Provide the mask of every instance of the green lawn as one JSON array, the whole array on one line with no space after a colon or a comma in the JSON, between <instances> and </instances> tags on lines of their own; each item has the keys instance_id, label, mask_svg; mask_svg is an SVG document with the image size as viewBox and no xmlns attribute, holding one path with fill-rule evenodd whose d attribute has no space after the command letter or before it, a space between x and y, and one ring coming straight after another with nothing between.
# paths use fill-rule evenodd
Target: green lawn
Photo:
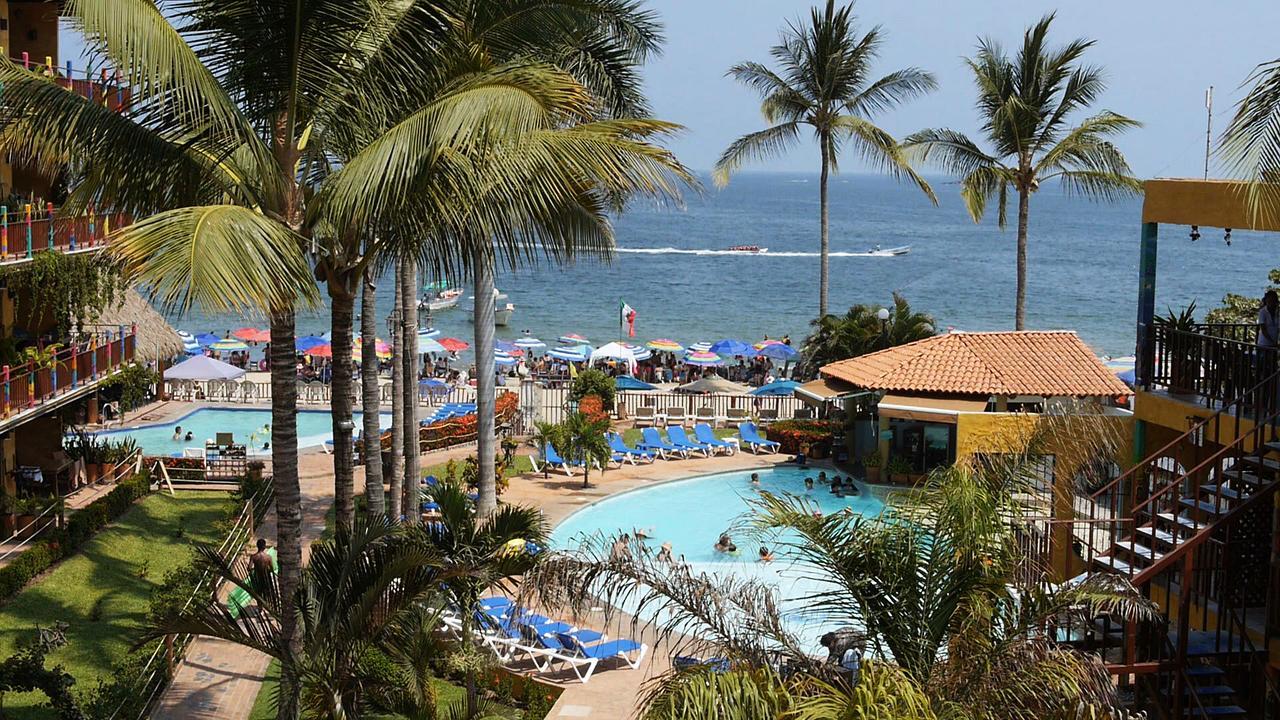
<instances>
[{"instance_id":1,"label":"green lawn","mask_svg":"<svg viewBox=\"0 0 1280 720\"><path fill-rule=\"evenodd\" d=\"M20 640L33 636L36 625L48 626L59 620L68 624L68 645L51 654L47 665L62 664L77 680L76 689L92 689L138 638L148 607L150 593L168 571L188 561L191 541L214 542L213 523L220 518L228 498L226 493L187 493L172 497L160 493L145 498L88 542L78 554L64 561L0 607L0 657L11 656ZM25 718L54 718L52 711L36 709L45 702L41 693L5 694L4 703L5 716ZM180 523L187 529L185 538L176 538L174 532Z\"/></svg>"}]
</instances>

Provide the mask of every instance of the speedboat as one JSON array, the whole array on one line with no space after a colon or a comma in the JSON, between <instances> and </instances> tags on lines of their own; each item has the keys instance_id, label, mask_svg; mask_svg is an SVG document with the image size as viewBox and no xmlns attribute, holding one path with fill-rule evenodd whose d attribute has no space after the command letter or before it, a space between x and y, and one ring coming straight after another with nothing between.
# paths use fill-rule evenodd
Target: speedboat
<instances>
[{"instance_id":1,"label":"speedboat","mask_svg":"<svg viewBox=\"0 0 1280 720\"><path fill-rule=\"evenodd\" d=\"M768 252L768 248L755 245L735 245L726 249L730 252L744 253L751 254L762 254Z\"/></svg>"},{"instance_id":2,"label":"speedboat","mask_svg":"<svg viewBox=\"0 0 1280 720\"><path fill-rule=\"evenodd\" d=\"M904 255L910 252L912 246L901 246L889 248L882 248L877 245L867 254L879 257Z\"/></svg>"},{"instance_id":3,"label":"speedboat","mask_svg":"<svg viewBox=\"0 0 1280 720\"><path fill-rule=\"evenodd\" d=\"M508 326L516 308L513 303L507 302L508 296L495 288L494 293L494 322L495 326ZM471 320L474 324L474 313Z\"/></svg>"},{"instance_id":4,"label":"speedboat","mask_svg":"<svg viewBox=\"0 0 1280 720\"><path fill-rule=\"evenodd\" d=\"M419 308L431 312L451 308L457 305L463 294L462 290L448 287L447 283L439 282L425 286L425 291L419 304Z\"/></svg>"}]
</instances>

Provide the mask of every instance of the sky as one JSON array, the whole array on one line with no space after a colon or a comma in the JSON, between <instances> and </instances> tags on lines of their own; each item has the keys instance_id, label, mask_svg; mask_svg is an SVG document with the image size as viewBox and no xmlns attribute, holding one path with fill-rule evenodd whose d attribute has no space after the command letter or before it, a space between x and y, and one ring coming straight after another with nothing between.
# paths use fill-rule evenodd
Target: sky
<instances>
[{"instance_id":1,"label":"sky","mask_svg":"<svg viewBox=\"0 0 1280 720\"><path fill-rule=\"evenodd\" d=\"M1215 133L1225 125L1249 75L1259 63L1280 57L1280 0L1220 0L1211 3L1186 0L1073 0L1056 3L1008 0L925 1L921 0L862 0L854 6L861 28L881 25L886 36L875 76L912 65L935 74L940 89L876 118L877 124L899 137L927 127L950 127L976 136L979 125L973 106L973 87L962 58L972 53L979 36L989 36L1012 48L1020 42L1023 31L1047 12L1058 11L1050 36L1058 45L1081 36L1097 41L1087 60L1106 69L1109 88L1095 107L1127 115L1145 124L1122 137L1118 143L1139 178L1200 176L1203 171L1205 134L1204 91L1215 85ZM744 60L766 61L782 26L808 12L813 0L647 0L665 25L664 53L643 69L655 116L684 126L686 130L669 144L687 167L709 170L724 147L736 137L764 127L757 96L724 75L729 66ZM764 170L816 172L818 151L807 140L783 157L750 167ZM77 57L80 42L66 31L63 57ZM863 170L852 157L841 165L845 173Z\"/></svg>"}]
</instances>

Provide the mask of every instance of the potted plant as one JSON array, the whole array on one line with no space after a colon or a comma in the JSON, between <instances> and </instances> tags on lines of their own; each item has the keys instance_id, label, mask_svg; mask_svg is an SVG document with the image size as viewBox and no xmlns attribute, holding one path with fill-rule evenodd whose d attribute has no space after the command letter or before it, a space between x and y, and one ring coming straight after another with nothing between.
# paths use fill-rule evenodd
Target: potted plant
<instances>
[{"instance_id":1,"label":"potted plant","mask_svg":"<svg viewBox=\"0 0 1280 720\"><path fill-rule=\"evenodd\" d=\"M895 483L895 479L900 477L906 479L913 471L913 469L908 461L904 458L900 456L894 456L889 459L886 469L888 483Z\"/></svg>"},{"instance_id":2,"label":"potted plant","mask_svg":"<svg viewBox=\"0 0 1280 720\"><path fill-rule=\"evenodd\" d=\"M1192 392L1196 390L1201 364L1201 347L1194 336L1198 329L1194 315L1197 304L1193 301L1179 313L1169 307L1167 315L1155 317L1155 324L1164 331L1164 346L1167 357L1169 373L1169 388L1176 392Z\"/></svg>"},{"instance_id":3,"label":"potted plant","mask_svg":"<svg viewBox=\"0 0 1280 720\"><path fill-rule=\"evenodd\" d=\"M86 478L88 483L97 483L104 474L104 464L106 463L107 441L91 435L86 435L83 441L83 458L86 468Z\"/></svg>"},{"instance_id":4,"label":"potted plant","mask_svg":"<svg viewBox=\"0 0 1280 720\"><path fill-rule=\"evenodd\" d=\"M33 496L17 499L16 506L16 521L15 532L22 532L34 524L37 518L48 506L46 499Z\"/></svg>"},{"instance_id":5,"label":"potted plant","mask_svg":"<svg viewBox=\"0 0 1280 720\"><path fill-rule=\"evenodd\" d=\"M125 438L115 443L108 441L102 441L102 466L100 479L104 481L113 476L120 465L127 462L137 452L137 442L132 438Z\"/></svg>"},{"instance_id":6,"label":"potted plant","mask_svg":"<svg viewBox=\"0 0 1280 720\"><path fill-rule=\"evenodd\" d=\"M865 470L865 481L872 484L878 484L881 480L881 476L883 459L881 454L878 450L874 450L865 454L862 459Z\"/></svg>"},{"instance_id":7,"label":"potted plant","mask_svg":"<svg viewBox=\"0 0 1280 720\"><path fill-rule=\"evenodd\" d=\"M53 392L51 369L56 365L57 353L63 346L59 343L49 343L42 347L28 347L23 350L23 358L35 375L35 388L37 397L45 397Z\"/></svg>"}]
</instances>

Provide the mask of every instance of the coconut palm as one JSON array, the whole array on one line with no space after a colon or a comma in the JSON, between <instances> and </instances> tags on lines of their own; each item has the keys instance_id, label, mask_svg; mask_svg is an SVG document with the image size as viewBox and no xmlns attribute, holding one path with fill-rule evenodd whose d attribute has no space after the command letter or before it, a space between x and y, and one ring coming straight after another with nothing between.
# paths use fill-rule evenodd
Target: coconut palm
<instances>
[{"instance_id":1,"label":"coconut palm","mask_svg":"<svg viewBox=\"0 0 1280 720\"><path fill-rule=\"evenodd\" d=\"M820 148L820 267L818 317L827 315L829 271L829 172L837 170L841 152L848 146L865 162L896 177L906 177L937 203L930 185L914 171L893 136L874 124L872 117L937 87L932 75L917 68L904 68L873 80L872 67L884 40L879 26L859 35L850 4L837 8L834 0L828 0L824 9L813 8L807 23L790 23L771 52L778 66L777 71L757 62L742 62L727 73L763 96L761 110L770 127L739 137L724 152L715 165L715 181L722 186L744 162L777 156L796 143L807 125Z\"/></svg>"},{"instance_id":2,"label":"coconut palm","mask_svg":"<svg viewBox=\"0 0 1280 720\"><path fill-rule=\"evenodd\" d=\"M603 471L613 454L606 436L610 428L608 417L594 418L582 412L573 412L566 417L560 427L560 440L564 443L564 448L558 448L570 462L581 464L583 471L583 488L589 487L589 472L592 465L599 467Z\"/></svg>"},{"instance_id":3,"label":"coconut palm","mask_svg":"<svg viewBox=\"0 0 1280 720\"><path fill-rule=\"evenodd\" d=\"M803 360L798 372L801 376L814 377L823 365L931 337L935 334L935 320L930 314L913 311L905 298L894 292L894 301L887 320L881 321L877 315L884 307L860 304L852 306L844 316L828 315L812 321L813 331L802 344Z\"/></svg>"},{"instance_id":4,"label":"coconut palm","mask_svg":"<svg viewBox=\"0 0 1280 720\"><path fill-rule=\"evenodd\" d=\"M376 351L376 343L366 343L362 345L361 362L362 400L362 439L365 462L365 481L368 512L375 515L386 514L386 505L383 484L381 445L379 360ZM368 338L377 336L378 321L375 276L375 267L366 267L362 277L361 300L361 336Z\"/></svg>"},{"instance_id":5,"label":"coconut palm","mask_svg":"<svg viewBox=\"0 0 1280 720\"><path fill-rule=\"evenodd\" d=\"M1250 181L1250 203L1254 213L1260 213L1265 222L1275 222L1280 216L1280 57L1257 66L1249 80L1250 90L1237 106L1236 112L1226 130L1220 144L1220 151L1227 163L1228 169Z\"/></svg>"},{"instance_id":6,"label":"coconut palm","mask_svg":"<svg viewBox=\"0 0 1280 720\"><path fill-rule=\"evenodd\" d=\"M1015 329L1022 330L1026 326L1027 248L1031 197L1045 181L1057 180L1067 192L1098 200L1112 200L1141 192L1141 185L1110 138L1139 125L1137 121L1105 110L1070 126L1072 115L1091 106L1106 88L1101 69L1083 64L1083 56L1095 41L1079 38L1060 48L1049 48L1047 36L1054 14L1049 14L1025 32L1022 44L1013 58L993 39L981 39L975 56L966 60L978 90L977 106L991 151L984 150L963 133L945 128L920 131L903 140L910 153L960 178L962 200L975 223L982 220L989 202L996 201L999 227L1005 229L1010 190L1018 195Z\"/></svg>"},{"instance_id":7,"label":"coconut palm","mask_svg":"<svg viewBox=\"0 0 1280 720\"><path fill-rule=\"evenodd\" d=\"M405 421L404 366L400 359L403 352L403 334L397 325L393 324L391 333L392 361L391 392L392 396L391 463L388 491L388 516L398 522L406 510L403 506L403 488L405 480L404 438L408 429ZM404 304L405 288L403 282L403 266L406 260L400 257L394 264L393 317L397 317Z\"/></svg>"}]
</instances>

